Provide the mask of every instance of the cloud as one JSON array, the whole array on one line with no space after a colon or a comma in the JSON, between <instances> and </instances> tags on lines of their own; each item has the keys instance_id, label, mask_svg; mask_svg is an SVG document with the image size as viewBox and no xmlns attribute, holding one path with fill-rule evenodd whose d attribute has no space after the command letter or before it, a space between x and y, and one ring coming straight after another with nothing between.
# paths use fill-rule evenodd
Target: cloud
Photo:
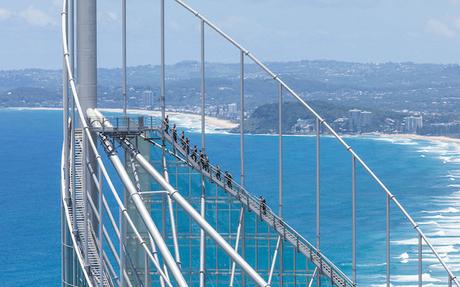
<instances>
[{"instance_id":1,"label":"cloud","mask_svg":"<svg viewBox=\"0 0 460 287\"><path fill-rule=\"evenodd\" d=\"M0 20L5 20L10 18L13 14L12 12L6 9L2 8L0 8Z\"/></svg>"},{"instance_id":2,"label":"cloud","mask_svg":"<svg viewBox=\"0 0 460 287\"><path fill-rule=\"evenodd\" d=\"M426 25L426 29L428 32L438 36L441 36L447 38L453 38L456 36L456 32L447 25L444 23L436 19L431 19L427 21Z\"/></svg>"},{"instance_id":3,"label":"cloud","mask_svg":"<svg viewBox=\"0 0 460 287\"><path fill-rule=\"evenodd\" d=\"M32 6L29 6L28 8L24 10L19 13L20 17L24 19L25 21L31 25L36 26L42 27L49 26L53 26L57 24L56 19L53 18L47 14L43 11Z\"/></svg>"}]
</instances>

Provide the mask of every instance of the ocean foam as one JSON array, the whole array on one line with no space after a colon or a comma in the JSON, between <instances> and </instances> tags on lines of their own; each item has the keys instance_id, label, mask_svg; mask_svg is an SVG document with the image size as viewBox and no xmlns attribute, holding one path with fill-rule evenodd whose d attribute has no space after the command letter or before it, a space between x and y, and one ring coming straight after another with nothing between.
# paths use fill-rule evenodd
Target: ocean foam
<instances>
[{"instance_id":1,"label":"ocean foam","mask_svg":"<svg viewBox=\"0 0 460 287\"><path fill-rule=\"evenodd\" d=\"M408 263L409 261L409 254L406 252L403 253L398 256L398 260L399 259L401 263Z\"/></svg>"}]
</instances>

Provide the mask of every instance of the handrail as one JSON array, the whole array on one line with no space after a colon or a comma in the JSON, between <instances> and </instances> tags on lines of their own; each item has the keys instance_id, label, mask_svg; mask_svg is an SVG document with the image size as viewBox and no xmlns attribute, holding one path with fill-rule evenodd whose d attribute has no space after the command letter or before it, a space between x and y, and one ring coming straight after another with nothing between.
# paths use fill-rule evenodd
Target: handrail
<instances>
[{"instance_id":1,"label":"handrail","mask_svg":"<svg viewBox=\"0 0 460 287\"><path fill-rule=\"evenodd\" d=\"M181 0L173 0L194 15L194 16L202 21L233 45L249 58L277 82L318 120L320 125L323 125L356 160L364 169L368 174L384 191L390 199L403 214L413 227L418 234L428 246L448 274L450 279L454 282L457 287L460 287L459 281L441 257L427 237L422 231L419 226L408 212L390 191L384 183L364 161L340 135L306 102L290 87L276 74L264 64L257 57L222 30L216 25Z\"/></svg>"},{"instance_id":2,"label":"handrail","mask_svg":"<svg viewBox=\"0 0 460 287\"><path fill-rule=\"evenodd\" d=\"M216 181L215 176L213 178L211 171L213 171L216 175L217 168L209 163L209 173L199 164L199 157L196 162L192 159L190 155L186 155L186 152L179 143L174 141L168 133L162 133L161 128L157 128L156 132L163 135L168 142L184 156L186 156L185 160L173 152L166 149L170 154L195 169L195 165L199 167L197 170L218 184L223 186L224 190L228 191L227 189L234 191L237 195L237 199L249 208L250 208L248 200L255 205L260 204L259 199L249 192L237 182L233 179L226 178L224 174L221 177L220 184ZM323 254L316 249L311 243L298 233L298 232L282 219L267 205L266 213L269 213L272 218L270 222L266 221L268 223L273 223L276 232L275 222L281 224L284 230L283 234L279 233L280 235L284 236L287 231L295 236L297 240L299 240L307 246L309 250L313 251L313 253L320 257L320 262L326 262L328 266L334 270L334 274L339 275L345 283L348 283L348 286L354 286L353 282ZM150 141L158 147L163 148L160 144ZM227 183L228 179L232 184L231 188ZM259 216L264 219L260 210L259 211ZM145 136L141 136L145 140L146 140ZM247 198L245 200L241 199L245 197Z\"/></svg>"},{"instance_id":3,"label":"handrail","mask_svg":"<svg viewBox=\"0 0 460 287\"><path fill-rule=\"evenodd\" d=\"M66 217L66 224L68 227L70 236L74 247L74 251L78 259L80 266L85 266L83 256L80 249L78 248L77 239L75 238L75 234L73 227L71 223L69 209L67 202L65 198L65 188L66 188L64 172L64 164L65 160L64 153L64 145L66 144L64 141L61 156L61 191L62 199L61 199L64 210ZM88 273L86 268L82 268L83 274L87 282L89 287L93 287L93 282L91 281Z\"/></svg>"},{"instance_id":4,"label":"handrail","mask_svg":"<svg viewBox=\"0 0 460 287\"><path fill-rule=\"evenodd\" d=\"M97 149L97 147L91 134L91 131L88 125L87 120L82 110L76 87L71 64L70 61L70 55L68 45L67 29L68 5L68 0L63 0L63 5L61 15L61 21L62 45L64 57L64 65L67 70L67 75L71 93L73 99L77 110L78 116L82 126L82 129L86 135L90 147L95 156L96 161L101 170L102 174L106 181L121 211L121 214L125 216L128 222L133 225L130 217L127 212L128 211L124 206L116 191L114 184L108 174L107 170ZM139 234L136 234L140 242L146 251L154 265L158 267L157 263L150 252L146 243ZM172 286L168 278L161 268L157 268L160 275L166 282L170 286ZM70 220L68 214L66 214L68 220ZM73 246L77 246L75 241ZM89 280L88 276L87 280Z\"/></svg>"},{"instance_id":5,"label":"handrail","mask_svg":"<svg viewBox=\"0 0 460 287\"><path fill-rule=\"evenodd\" d=\"M456 286L460 287L460 283L449 267L440 256L432 244L416 222L383 182L365 162L327 122L306 102L277 75L264 64L253 54L224 32L214 24L181 0L173 0L178 4L190 12L219 34L238 49L264 71L285 90L293 97L317 119L320 125L324 126L328 132L334 136L339 142L353 157L362 167L371 178L381 187L388 197L410 223L417 233L430 249L449 276L449 279L453 281ZM88 140L90 147L95 153L97 162L101 167L104 177L111 183L106 170L98 153L97 148L90 134L89 128L79 102L70 62L70 56L67 42L67 12L68 0L63 0L63 9L61 13L61 22L65 69L67 69L68 81L70 84L70 88L80 120L81 120L84 132L88 135Z\"/></svg>"}]
</instances>

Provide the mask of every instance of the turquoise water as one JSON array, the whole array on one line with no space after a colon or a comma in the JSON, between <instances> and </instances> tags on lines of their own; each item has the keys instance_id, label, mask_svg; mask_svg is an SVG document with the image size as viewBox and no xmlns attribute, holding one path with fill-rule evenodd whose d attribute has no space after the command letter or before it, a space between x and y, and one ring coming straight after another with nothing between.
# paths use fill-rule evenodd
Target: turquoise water
<instances>
[{"instance_id":1,"label":"turquoise water","mask_svg":"<svg viewBox=\"0 0 460 287\"><path fill-rule=\"evenodd\" d=\"M61 113L56 111L0 110L0 132L1 136L0 163L1 196L0 207L0 286L58 286L60 281L60 249L59 166L61 142ZM402 139L394 140L379 138L348 138L349 142L385 182L431 238L441 253L455 270L460 270L460 182L460 148L452 144ZM351 183L349 179L351 163L349 155L331 138L322 138L322 249L330 259L349 274L351 267ZM315 153L314 138L289 136L284 139L284 183L285 197L284 214L287 221L310 241L314 243L315 217ZM358 170L358 282L378 284L383 282L385 255L385 196L377 186L369 181L362 170ZM277 138L269 136L246 136L247 187L254 195L263 195L275 210L277 201ZM397 211L393 209L392 218L392 258L393 284L400 286L414 285L416 278L416 234ZM208 152L212 162L217 162L237 176L239 168L239 137L234 135L210 134L207 138ZM446 276L438 271L440 267L429 254L424 254L428 260L424 265L425 282L435 285L443 285ZM200 138L196 134L192 140L197 143Z\"/></svg>"}]
</instances>

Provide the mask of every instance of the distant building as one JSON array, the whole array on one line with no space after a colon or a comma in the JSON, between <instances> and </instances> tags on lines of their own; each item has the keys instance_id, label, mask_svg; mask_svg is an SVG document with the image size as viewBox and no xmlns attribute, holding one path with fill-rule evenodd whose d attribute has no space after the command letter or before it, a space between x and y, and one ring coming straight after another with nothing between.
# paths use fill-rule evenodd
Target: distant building
<instances>
[{"instance_id":1,"label":"distant building","mask_svg":"<svg viewBox=\"0 0 460 287\"><path fill-rule=\"evenodd\" d=\"M423 126L423 120L422 116L409 116L404 118L404 122L405 132L410 133L417 133L417 130L422 128Z\"/></svg>"},{"instance_id":2,"label":"distant building","mask_svg":"<svg viewBox=\"0 0 460 287\"><path fill-rule=\"evenodd\" d=\"M236 114L238 111L237 104L235 103L230 103L232 104L228 104L228 112L231 114Z\"/></svg>"},{"instance_id":3,"label":"distant building","mask_svg":"<svg viewBox=\"0 0 460 287\"><path fill-rule=\"evenodd\" d=\"M315 121L310 119L299 119L301 118L297 119L296 124L292 127L292 131L295 133L309 134L315 131Z\"/></svg>"},{"instance_id":4,"label":"distant building","mask_svg":"<svg viewBox=\"0 0 460 287\"><path fill-rule=\"evenodd\" d=\"M369 131L371 127L372 123L372 119L373 115L372 112L366 111L362 111L360 117L360 123L359 130L362 131Z\"/></svg>"},{"instance_id":5,"label":"distant building","mask_svg":"<svg viewBox=\"0 0 460 287\"><path fill-rule=\"evenodd\" d=\"M361 114L361 110L357 109L351 109L353 110L349 110L349 127L350 131L356 132L359 131L360 125Z\"/></svg>"},{"instance_id":6,"label":"distant building","mask_svg":"<svg viewBox=\"0 0 460 287\"><path fill-rule=\"evenodd\" d=\"M362 111L358 109L351 109L353 110L349 110L349 130L353 132L356 132L369 131L372 124L372 119L373 115L372 112L366 111Z\"/></svg>"},{"instance_id":7,"label":"distant building","mask_svg":"<svg viewBox=\"0 0 460 287\"><path fill-rule=\"evenodd\" d=\"M154 99L153 91L149 90L145 90L143 93L143 107L146 109L152 109L154 105Z\"/></svg>"}]
</instances>

